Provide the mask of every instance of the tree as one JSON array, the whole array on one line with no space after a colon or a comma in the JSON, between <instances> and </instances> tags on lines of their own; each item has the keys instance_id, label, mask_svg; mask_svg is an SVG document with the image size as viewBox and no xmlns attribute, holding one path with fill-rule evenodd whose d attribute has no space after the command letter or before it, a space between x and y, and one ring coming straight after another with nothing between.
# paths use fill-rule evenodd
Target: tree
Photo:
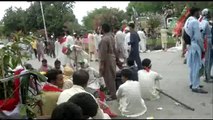
<instances>
[{"instance_id":1,"label":"tree","mask_svg":"<svg viewBox=\"0 0 213 120\"><path fill-rule=\"evenodd\" d=\"M117 26L121 27L121 24L122 20L126 18L127 17L124 11L120 10L116 8L108 8L105 6L99 9L96 9L88 13L88 15L83 18L83 23L86 28L86 29L91 30L97 29L97 27L101 25L103 23L109 23L112 27L113 30L115 26Z\"/></svg>"},{"instance_id":2,"label":"tree","mask_svg":"<svg viewBox=\"0 0 213 120\"><path fill-rule=\"evenodd\" d=\"M210 2L193 2L185 1L187 2L181 1L182 2L178 1L168 1L164 2L131 2L129 3L127 9L126 7L127 13L129 16L133 15L132 7L134 7L139 14L149 12L155 13L155 12L159 13L163 13L162 8L165 7L169 7L173 9L174 9L174 13L173 16L178 16L176 17L180 16L181 13L185 6L186 5L188 5L190 7L195 6L201 8L201 9L208 8L212 10L213 8L213 3L209 1Z\"/></svg>"},{"instance_id":3,"label":"tree","mask_svg":"<svg viewBox=\"0 0 213 120\"><path fill-rule=\"evenodd\" d=\"M72 10L73 6L73 2L42 2L43 6L44 14L45 19L48 33L50 34L54 33L56 36L62 31L65 26L69 28L71 28L67 30L72 33L75 29L78 29L78 27L74 27L66 26L67 25L79 25ZM39 2L35 2L26 10L28 15L28 22L29 26L31 23L31 27L29 27L29 31L32 28L34 28L34 32L36 30L43 29L43 22L41 12L40 4ZM67 24L68 23L70 24Z\"/></svg>"},{"instance_id":4,"label":"tree","mask_svg":"<svg viewBox=\"0 0 213 120\"><path fill-rule=\"evenodd\" d=\"M4 16L2 21L4 22L4 34L8 36L9 34L10 36L10 33L21 30L25 33L26 33L26 18L25 11L20 8L14 8L14 10L11 6L10 8L6 10L5 16Z\"/></svg>"},{"instance_id":5,"label":"tree","mask_svg":"<svg viewBox=\"0 0 213 120\"><path fill-rule=\"evenodd\" d=\"M142 13L152 12L155 13L155 12L162 13L162 7L170 2L130 2L127 7L126 10L127 10L127 14L130 16L133 15L132 7L134 7L136 11L137 11L139 15Z\"/></svg>"},{"instance_id":6,"label":"tree","mask_svg":"<svg viewBox=\"0 0 213 120\"><path fill-rule=\"evenodd\" d=\"M32 2L30 7L25 10L20 9L22 8L17 8L13 9L12 7L6 10L6 13L3 19L4 25L4 31L8 34L9 34L17 30L21 30L26 34L31 31L32 32L37 32L37 30L40 30L44 28L42 16L41 11L41 7L39 2ZM74 15L72 10L73 6L73 2L54 2L48 1L50 2L42 2L43 6L44 15L48 34L53 34L53 33L57 36L62 31L65 26L69 29L68 29L71 33L76 30L80 28L77 20ZM73 25L71 26L66 26L68 22L69 23L68 25Z\"/></svg>"}]
</instances>

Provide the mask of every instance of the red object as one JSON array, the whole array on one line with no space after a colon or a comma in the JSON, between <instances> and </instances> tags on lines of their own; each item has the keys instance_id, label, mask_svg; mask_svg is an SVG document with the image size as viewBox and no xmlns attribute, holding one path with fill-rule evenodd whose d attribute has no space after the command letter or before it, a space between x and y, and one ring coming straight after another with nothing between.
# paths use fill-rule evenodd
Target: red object
<instances>
[{"instance_id":1,"label":"red object","mask_svg":"<svg viewBox=\"0 0 213 120\"><path fill-rule=\"evenodd\" d=\"M201 59L204 59L205 57L205 53L207 49L207 39L205 37L204 42L204 52L202 54Z\"/></svg>"},{"instance_id":2,"label":"red object","mask_svg":"<svg viewBox=\"0 0 213 120\"><path fill-rule=\"evenodd\" d=\"M42 90L48 92L48 91L55 92L62 92L62 90L56 87L52 86L48 84L45 84Z\"/></svg>"},{"instance_id":3,"label":"red object","mask_svg":"<svg viewBox=\"0 0 213 120\"><path fill-rule=\"evenodd\" d=\"M66 41L66 37L63 37L59 39L59 43L61 44L65 42Z\"/></svg>"},{"instance_id":4,"label":"red object","mask_svg":"<svg viewBox=\"0 0 213 120\"><path fill-rule=\"evenodd\" d=\"M180 18L176 24L176 25L173 30L175 36L181 36L181 32L182 28L184 25L185 21L189 15L190 13L190 9L188 8L186 8L186 11L184 15L180 17Z\"/></svg>"},{"instance_id":5,"label":"red object","mask_svg":"<svg viewBox=\"0 0 213 120\"><path fill-rule=\"evenodd\" d=\"M103 112L107 114L111 117L117 117L117 115L111 112L110 108L109 107L105 109L103 109Z\"/></svg>"},{"instance_id":6,"label":"red object","mask_svg":"<svg viewBox=\"0 0 213 120\"><path fill-rule=\"evenodd\" d=\"M63 47L62 50L63 53L66 54L68 50L68 48L67 47Z\"/></svg>"},{"instance_id":7,"label":"red object","mask_svg":"<svg viewBox=\"0 0 213 120\"><path fill-rule=\"evenodd\" d=\"M100 101L104 102L106 98L105 93L103 92L99 89L98 88L98 92L100 99Z\"/></svg>"},{"instance_id":8,"label":"red object","mask_svg":"<svg viewBox=\"0 0 213 120\"><path fill-rule=\"evenodd\" d=\"M19 78L15 78L17 79L14 79L14 85L13 89L14 93L12 98L1 100L0 101L0 111L3 110L10 111L14 110L14 109L16 106L20 101L19 87L20 83L20 79ZM16 71L15 70L15 74L13 75L18 75L25 69L20 69Z\"/></svg>"},{"instance_id":9,"label":"red object","mask_svg":"<svg viewBox=\"0 0 213 120\"><path fill-rule=\"evenodd\" d=\"M145 66L145 70L148 72L150 72L150 69L146 67Z\"/></svg>"}]
</instances>

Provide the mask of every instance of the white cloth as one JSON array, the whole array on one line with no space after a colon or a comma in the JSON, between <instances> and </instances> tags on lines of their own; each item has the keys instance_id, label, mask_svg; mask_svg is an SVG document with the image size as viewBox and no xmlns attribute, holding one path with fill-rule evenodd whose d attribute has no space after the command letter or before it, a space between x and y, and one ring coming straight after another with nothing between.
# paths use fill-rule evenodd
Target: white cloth
<instances>
[{"instance_id":1,"label":"white cloth","mask_svg":"<svg viewBox=\"0 0 213 120\"><path fill-rule=\"evenodd\" d=\"M128 32L125 36L125 48L128 50L130 50L130 45L129 47L128 42L130 42L130 32Z\"/></svg>"},{"instance_id":2,"label":"white cloth","mask_svg":"<svg viewBox=\"0 0 213 120\"><path fill-rule=\"evenodd\" d=\"M62 66L63 65L66 65L67 63L71 63L71 61L68 56L63 53L62 51L63 47L67 47L67 45L68 45L72 46L74 42L73 41L72 37L70 36L66 36L69 37L65 39L67 40L61 44L58 42L55 43L56 58L60 61L61 61Z\"/></svg>"},{"instance_id":3,"label":"white cloth","mask_svg":"<svg viewBox=\"0 0 213 120\"><path fill-rule=\"evenodd\" d=\"M116 48L119 52L119 58L127 58L128 57L127 50L125 46L126 42L125 44L125 36L126 36L123 32L119 30L119 31L116 32L115 38L116 44Z\"/></svg>"},{"instance_id":4,"label":"white cloth","mask_svg":"<svg viewBox=\"0 0 213 120\"><path fill-rule=\"evenodd\" d=\"M139 31L137 32L140 38L140 43L139 41L140 48L143 52L146 51L146 41L147 37L145 35L144 31Z\"/></svg>"},{"instance_id":5,"label":"white cloth","mask_svg":"<svg viewBox=\"0 0 213 120\"><path fill-rule=\"evenodd\" d=\"M138 73L138 79L140 84L141 94L143 99L147 99L152 100L158 99L160 98L159 94L156 89L157 88L159 88L160 87L159 82L160 79L161 81L162 77L162 76L156 72L155 72L151 70L148 72L145 70L139 70Z\"/></svg>"},{"instance_id":6,"label":"white cloth","mask_svg":"<svg viewBox=\"0 0 213 120\"><path fill-rule=\"evenodd\" d=\"M119 110L120 110L122 115L128 117L137 117L143 115L147 110L147 108L144 101L141 96L140 90L140 86L138 81L132 81L128 80L119 87L116 93L117 98L119 101Z\"/></svg>"},{"instance_id":7,"label":"white cloth","mask_svg":"<svg viewBox=\"0 0 213 120\"><path fill-rule=\"evenodd\" d=\"M89 79L87 85L87 87L97 90L98 88L99 90L101 86L100 85L106 86L105 85L105 83L103 77L100 77L100 75L95 69L91 67L88 67L83 69L86 70L89 74Z\"/></svg>"},{"instance_id":8,"label":"white cloth","mask_svg":"<svg viewBox=\"0 0 213 120\"><path fill-rule=\"evenodd\" d=\"M211 71L210 74L212 78L213 76L213 64L211 67Z\"/></svg>"},{"instance_id":9,"label":"white cloth","mask_svg":"<svg viewBox=\"0 0 213 120\"><path fill-rule=\"evenodd\" d=\"M15 110L9 111L4 110L0 111L4 114L5 119L24 119L22 118L23 116L20 115L20 111L22 104L21 103L17 103L19 104L13 109ZM23 118L27 118L27 116L26 116Z\"/></svg>"},{"instance_id":10,"label":"white cloth","mask_svg":"<svg viewBox=\"0 0 213 120\"><path fill-rule=\"evenodd\" d=\"M98 50L98 46L101 40L101 34L97 35L99 34L95 34L94 36L95 42L95 46L96 50Z\"/></svg>"},{"instance_id":11,"label":"white cloth","mask_svg":"<svg viewBox=\"0 0 213 120\"><path fill-rule=\"evenodd\" d=\"M95 119L110 119L110 118L107 114L103 113L103 112L98 103L95 97L91 94L85 91L83 87L77 85L73 85L73 87L69 89L64 90L60 95L58 99L57 104L58 105L62 103L66 102L74 95L78 93L84 92L90 94L96 101L99 107L98 106L98 111L96 115L97 116L92 117Z\"/></svg>"}]
</instances>

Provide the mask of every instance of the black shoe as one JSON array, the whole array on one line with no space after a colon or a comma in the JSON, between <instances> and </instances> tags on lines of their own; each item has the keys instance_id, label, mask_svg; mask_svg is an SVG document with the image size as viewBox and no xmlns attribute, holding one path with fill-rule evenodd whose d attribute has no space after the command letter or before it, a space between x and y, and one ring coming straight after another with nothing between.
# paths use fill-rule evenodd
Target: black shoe
<instances>
[{"instance_id":1,"label":"black shoe","mask_svg":"<svg viewBox=\"0 0 213 120\"><path fill-rule=\"evenodd\" d=\"M203 85L199 85L200 89L201 88L205 87ZM192 89L192 85L188 86L191 88L189 89Z\"/></svg>"},{"instance_id":2,"label":"black shoe","mask_svg":"<svg viewBox=\"0 0 213 120\"><path fill-rule=\"evenodd\" d=\"M204 94L207 94L208 92L202 89L197 89L199 88L195 89L192 89L192 92Z\"/></svg>"}]
</instances>

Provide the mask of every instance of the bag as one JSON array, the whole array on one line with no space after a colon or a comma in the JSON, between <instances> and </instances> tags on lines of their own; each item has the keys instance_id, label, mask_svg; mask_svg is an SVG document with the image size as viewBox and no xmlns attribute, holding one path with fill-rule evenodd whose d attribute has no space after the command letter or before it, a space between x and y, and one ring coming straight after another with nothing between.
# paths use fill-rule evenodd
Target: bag
<instances>
[{"instance_id":1,"label":"bag","mask_svg":"<svg viewBox=\"0 0 213 120\"><path fill-rule=\"evenodd\" d=\"M191 38L190 37L186 32L184 28L183 31L184 29L183 34L183 39L186 45L191 45Z\"/></svg>"}]
</instances>

